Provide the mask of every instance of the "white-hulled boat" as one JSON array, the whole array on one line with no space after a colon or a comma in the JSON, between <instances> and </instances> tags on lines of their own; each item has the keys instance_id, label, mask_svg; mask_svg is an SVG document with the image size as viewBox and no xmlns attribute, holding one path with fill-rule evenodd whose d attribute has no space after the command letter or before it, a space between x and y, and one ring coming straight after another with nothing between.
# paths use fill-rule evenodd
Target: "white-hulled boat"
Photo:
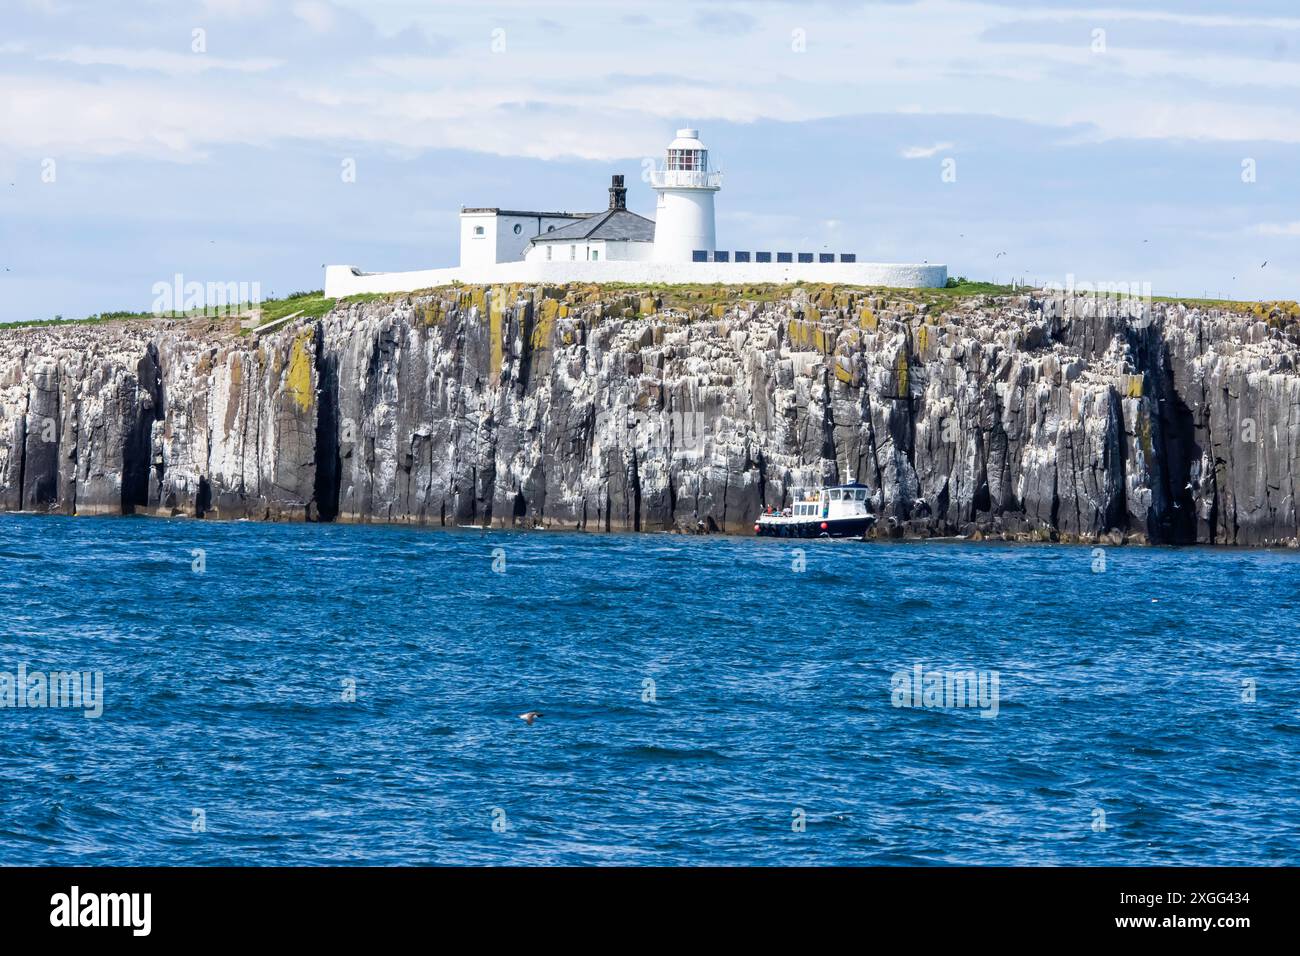
<instances>
[{"instance_id":1,"label":"white-hulled boat","mask_svg":"<svg viewBox=\"0 0 1300 956\"><path fill-rule=\"evenodd\" d=\"M875 518L869 507L869 492L866 486L857 482L818 489L795 489L792 504L781 510L769 508L757 518L754 528L757 535L767 536L815 538L820 537L860 537L874 524Z\"/></svg>"}]
</instances>

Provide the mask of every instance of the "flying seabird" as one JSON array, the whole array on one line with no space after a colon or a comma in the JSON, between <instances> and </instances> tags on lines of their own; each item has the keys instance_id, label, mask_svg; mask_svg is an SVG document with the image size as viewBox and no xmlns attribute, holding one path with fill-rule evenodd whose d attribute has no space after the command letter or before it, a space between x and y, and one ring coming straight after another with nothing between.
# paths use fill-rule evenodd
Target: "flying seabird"
<instances>
[{"instance_id":1,"label":"flying seabird","mask_svg":"<svg viewBox=\"0 0 1300 956\"><path fill-rule=\"evenodd\" d=\"M534 711L530 711L523 714L519 715L519 719L523 720L527 725L532 726L535 720L543 716L542 712Z\"/></svg>"}]
</instances>

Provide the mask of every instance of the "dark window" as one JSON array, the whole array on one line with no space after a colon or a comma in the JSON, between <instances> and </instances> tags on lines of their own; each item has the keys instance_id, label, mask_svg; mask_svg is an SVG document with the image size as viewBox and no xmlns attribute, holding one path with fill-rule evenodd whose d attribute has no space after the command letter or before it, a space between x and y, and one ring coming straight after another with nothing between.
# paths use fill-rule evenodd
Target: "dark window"
<instances>
[{"instance_id":1,"label":"dark window","mask_svg":"<svg viewBox=\"0 0 1300 956\"><path fill-rule=\"evenodd\" d=\"M705 151L689 149L670 149L667 153L666 169L673 170L697 171L705 169Z\"/></svg>"},{"instance_id":2,"label":"dark window","mask_svg":"<svg viewBox=\"0 0 1300 956\"><path fill-rule=\"evenodd\" d=\"M809 263L813 262L813 253L798 253L798 263Z\"/></svg>"},{"instance_id":3,"label":"dark window","mask_svg":"<svg viewBox=\"0 0 1300 956\"><path fill-rule=\"evenodd\" d=\"M793 262L793 254L789 252L777 252L777 263L789 263Z\"/></svg>"},{"instance_id":4,"label":"dark window","mask_svg":"<svg viewBox=\"0 0 1300 956\"><path fill-rule=\"evenodd\" d=\"M729 262L729 252L725 251L715 251L713 261L718 262Z\"/></svg>"},{"instance_id":5,"label":"dark window","mask_svg":"<svg viewBox=\"0 0 1300 956\"><path fill-rule=\"evenodd\" d=\"M770 263L772 260L772 254L769 252L764 252L760 251L755 253L755 261L761 263Z\"/></svg>"},{"instance_id":6,"label":"dark window","mask_svg":"<svg viewBox=\"0 0 1300 956\"><path fill-rule=\"evenodd\" d=\"M822 263L833 263L835 260L835 255L831 253L820 253L818 256L818 261Z\"/></svg>"},{"instance_id":7,"label":"dark window","mask_svg":"<svg viewBox=\"0 0 1300 956\"><path fill-rule=\"evenodd\" d=\"M741 262L750 262L750 253L747 251L736 251L734 261L738 263Z\"/></svg>"},{"instance_id":8,"label":"dark window","mask_svg":"<svg viewBox=\"0 0 1300 956\"><path fill-rule=\"evenodd\" d=\"M706 250L693 250L692 255L692 262L708 262L708 254Z\"/></svg>"},{"instance_id":9,"label":"dark window","mask_svg":"<svg viewBox=\"0 0 1300 956\"><path fill-rule=\"evenodd\" d=\"M851 253L847 253L845 254L841 254L840 261L844 263L856 263L856 255Z\"/></svg>"}]
</instances>

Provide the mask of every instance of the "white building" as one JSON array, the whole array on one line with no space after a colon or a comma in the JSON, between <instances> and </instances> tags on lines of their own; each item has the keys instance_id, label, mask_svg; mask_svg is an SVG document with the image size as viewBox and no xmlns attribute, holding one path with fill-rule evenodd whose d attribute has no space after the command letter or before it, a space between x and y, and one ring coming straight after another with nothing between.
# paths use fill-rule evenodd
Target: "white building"
<instances>
[{"instance_id":1,"label":"white building","mask_svg":"<svg viewBox=\"0 0 1300 956\"><path fill-rule=\"evenodd\" d=\"M717 248L714 200L722 185L721 173L711 167L708 152L695 129L680 129L666 150L663 166L650 174L650 185L658 194L654 222L627 209L623 175L613 176L607 209L597 213L541 212L465 206L460 213L460 266L399 273L366 273L352 266L330 266L326 268L325 295L338 298L365 293L405 292L451 284L606 282L637 283L790 283L795 281L893 287L933 287L945 285L948 273L944 265L859 263L854 254Z\"/></svg>"},{"instance_id":2,"label":"white building","mask_svg":"<svg viewBox=\"0 0 1300 956\"><path fill-rule=\"evenodd\" d=\"M523 258L529 262L566 262L644 261L650 259L656 240L656 222L627 210L623 175L614 175L611 182L609 207L601 213L587 214L583 218L558 228L539 233L532 239Z\"/></svg>"},{"instance_id":3,"label":"white building","mask_svg":"<svg viewBox=\"0 0 1300 956\"><path fill-rule=\"evenodd\" d=\"M494 208L463 208L460 215L460 263L462 267L476 267L521 260L533 239L547 232L583 221L592 214L582 213L517 211Z\"/></svg>"}]
</instances>

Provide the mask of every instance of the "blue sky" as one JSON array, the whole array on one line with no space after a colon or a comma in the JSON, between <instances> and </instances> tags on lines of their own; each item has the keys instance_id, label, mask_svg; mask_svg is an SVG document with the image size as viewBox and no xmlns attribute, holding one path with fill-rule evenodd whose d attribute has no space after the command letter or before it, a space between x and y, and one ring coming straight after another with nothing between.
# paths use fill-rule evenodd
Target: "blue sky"
<instances>
[{"instance_id":1,"label":"blue sky","mask_svg":"<svg viewBox=\"0 0 1300 956\"><path fill-rule=\"evenodd\" d=\"M0 40L0 321L149 308L158 281L260 282L264 296L321 287L324 263L349 263L371 271L454 265L459 206L603 209L610 173L627 174L632 208L652 215L653 195L638 174L682 125L697 125L727 179L717 201L719 248L852 250L867 259L946 262L952 274L1000 280L1150 282L1156 294L1281 298L1300 297L1300 8L1291 0L1142 0L1005 2L587 2L442 4L400 0L7 0Z\"/></svg>"}]
</instances>

